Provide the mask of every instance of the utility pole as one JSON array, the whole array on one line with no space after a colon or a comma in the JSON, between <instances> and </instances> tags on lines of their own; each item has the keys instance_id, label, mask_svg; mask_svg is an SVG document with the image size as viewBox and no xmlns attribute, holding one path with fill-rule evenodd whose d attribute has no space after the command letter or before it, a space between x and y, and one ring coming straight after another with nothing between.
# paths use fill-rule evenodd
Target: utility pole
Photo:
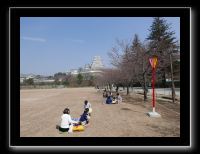
<instances>
[{"instance_id":1,"label":"utility pole","mask_svg":"<svg viewBox=\"0 0 200 154\"><path fill-rule=\"evenodd\" d=\"M172 102L175 103L175 88L173 74L173 66L172 62L173 64L172 57L172 53L170 53L170 60L171 72L171 76L172 90Z\"/></svg>"}]
</instances>

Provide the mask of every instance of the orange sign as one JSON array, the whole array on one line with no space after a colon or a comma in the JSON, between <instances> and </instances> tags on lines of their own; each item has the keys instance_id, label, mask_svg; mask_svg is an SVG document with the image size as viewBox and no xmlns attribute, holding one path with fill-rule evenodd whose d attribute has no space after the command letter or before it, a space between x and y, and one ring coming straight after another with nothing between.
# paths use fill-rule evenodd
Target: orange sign
<instances>
[{"instance_id":1,"label":"orange sign","mask_svg":"<svg viewBox=\"0 0 200 154\"><path fill-rule=\"evenodd\" d=\"M153 56L152 58L149 58L149 61L153 69L154 68L157 66L157 60L158 62L157 56Z\"/></svg>"}]
</instances>

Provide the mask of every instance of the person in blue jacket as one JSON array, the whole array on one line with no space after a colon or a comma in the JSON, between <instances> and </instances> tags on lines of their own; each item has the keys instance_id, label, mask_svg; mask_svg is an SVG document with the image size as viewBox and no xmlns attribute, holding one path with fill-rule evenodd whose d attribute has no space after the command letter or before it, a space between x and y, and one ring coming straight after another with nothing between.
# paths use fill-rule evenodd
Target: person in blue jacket
<instances>
[{"instance_id":1,"label":"person in blue jacket","mask_svg":"<svg viewBox=\"0 0 200 154\"><path fill-rule=\"evenodd\" d=\"M112 97L110 96L108 96L106 100L106 104L112 104Z\"/></svg>"},{"instance_id":2,"label":"person in blue jacket","mask_svg":"<svg viewBox=\"0 0 200 154\"><path fill-rule=\"evenodd\" d=\"M89 124L89 118L90 120L89 112L89 108L85 108L85 109L79 120L79 123L83 125Z\"/></svg>"}]
</instances>

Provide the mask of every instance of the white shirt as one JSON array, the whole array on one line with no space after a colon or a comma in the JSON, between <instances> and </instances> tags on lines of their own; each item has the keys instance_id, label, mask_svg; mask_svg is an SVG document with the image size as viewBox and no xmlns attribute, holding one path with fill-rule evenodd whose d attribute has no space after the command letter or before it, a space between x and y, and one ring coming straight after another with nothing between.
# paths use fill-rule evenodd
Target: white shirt
<instances>
[{"instance_id":1,"label":"white shirt","mask_svg":"<svg viewBox=\"0 0 200 154\"><path fill-rule=\"evenodd\" d=\"M91 108L91 104L88 102L86 106L84 103L84 109L89 108Z\"/></svg>"},{"instance_id":2,"label":"white shirt","mask_svg":"<svg viewBox=\"0 0 200 154\"><path fill-rule=\"evenodd\" d=\"M117 101L120 102L122 102L122 98L119 94L117 97Z\"/></svg>"},{"instance_id":3,"label":"white shirt","mask_svg":"<svg viewBox=\"0 0 200 154\"><path fill-rule=\"evenodd\" d=\"M61 117L61 126L59 127L64 128L69 128L69 125L72 123L77 123L77 122L72 120L70 115L68 114L63 114Z\"/></svg>"}]
</instances>

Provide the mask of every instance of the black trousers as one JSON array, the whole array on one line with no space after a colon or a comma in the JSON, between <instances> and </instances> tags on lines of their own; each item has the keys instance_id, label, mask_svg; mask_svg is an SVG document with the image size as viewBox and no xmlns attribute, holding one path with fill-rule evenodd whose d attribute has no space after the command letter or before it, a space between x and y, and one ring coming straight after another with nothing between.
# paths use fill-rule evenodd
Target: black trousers
<instances>
[{"instance_id":1,"label":"black trousers","mask_svg":"<svg viewBox=\"0 0 200 154\"><path fill-rule=\"evenodd\" d=\"M69 130L69 128L63 128L59 127L59 131L64 132L68 132Z\"/></svg>"}]
</instances>

